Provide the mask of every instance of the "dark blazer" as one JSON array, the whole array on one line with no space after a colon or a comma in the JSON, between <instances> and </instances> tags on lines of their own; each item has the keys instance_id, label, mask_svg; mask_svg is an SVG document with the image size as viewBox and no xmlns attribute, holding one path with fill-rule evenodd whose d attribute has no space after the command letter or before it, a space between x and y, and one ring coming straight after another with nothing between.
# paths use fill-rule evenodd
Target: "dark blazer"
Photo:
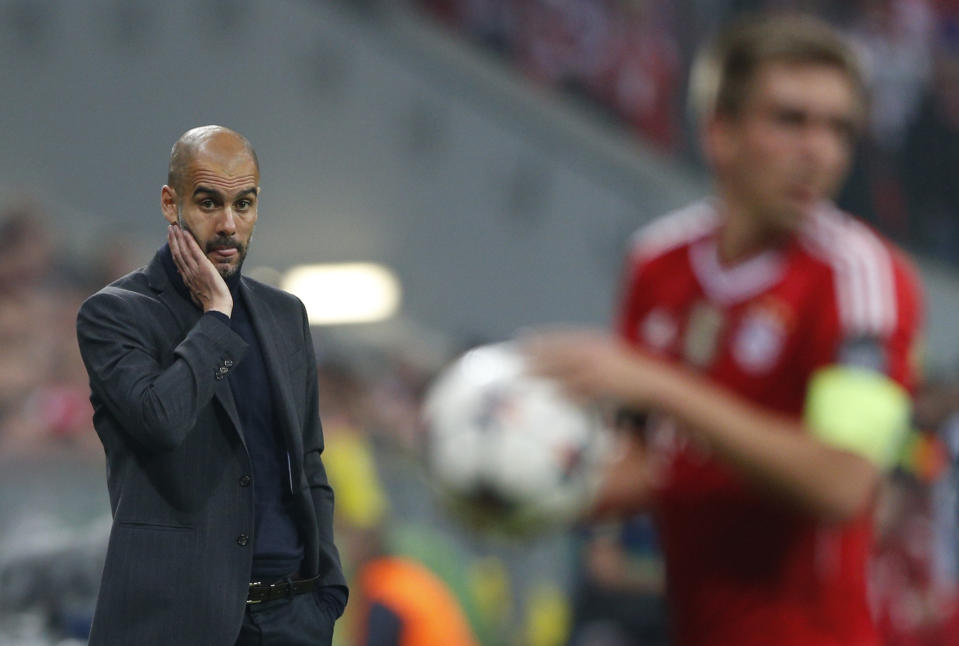
<instances>
[{"instance_id":1,"label":"dark blazer","mask_svg":"<svg viewBox=\"0 0 959 646\"><path fill-rule=\"evenodd\" d=\"M242 623L253 555L254 508L251 465L226 375L242 360L247 344L222 321L201 311L177 292L166 274L158 252L149 265L118 280L87 299L79 310L77 328L80 350L89 375L95 427L106 453L108 490L114 518L90 640L90 645L234 644ZM323 436L318 415L316 365L305 309L296 297L243 276L239 285L260 343L292 464L296 518L305 547L304 576L320 575L320 585L345 585L332 532L333 495L321 459Z\"/></svg>"}]
</instances>

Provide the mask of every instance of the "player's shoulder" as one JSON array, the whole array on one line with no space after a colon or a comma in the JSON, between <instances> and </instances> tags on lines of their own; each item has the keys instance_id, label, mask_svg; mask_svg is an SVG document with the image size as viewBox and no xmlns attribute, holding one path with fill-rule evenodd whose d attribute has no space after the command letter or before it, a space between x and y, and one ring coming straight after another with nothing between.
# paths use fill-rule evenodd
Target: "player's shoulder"
<instances>
[{"instance_id":1,"label":"player's shoulder","mask_svg":"<svg viewBox=\"0 0 959 646\"><path fill-rule=\"evenodd\" d=\"M913 262L901 248L863 221L831 204L826 203L817 209L800 232L800 239L805 250L813 257L828 266L834 271L851 274L886 272L916 274Z\"/></svg>"},{"instance_id":2,"label":"player's shoulder","mask_svg":"<svg viewBox=\"0 0 959 646\"><path fill-rule=\"evenodd\" d=\"M639 228L631 237L629 242L628 255L631 264L644 264L664 257L684 248L715 231L719 225L719 216L712 203L704 199L667 213L654 219L649 223Z\"/></svg>"},{"instance_id":3,"label":"player's shoulder","mask_svg":"<svg viewBox=\"0 0 959 646\"><path fill-rule=\"evenodd\" d=\"M885 334L896 326L904 288L911 291L919 288L913 263L900 248L862 221L830 204L824 204L814 212L800 232L800 242L810 261L821 265L832 282L842 324L846 328L861 334Z\"/></svg>"}]
</instances>

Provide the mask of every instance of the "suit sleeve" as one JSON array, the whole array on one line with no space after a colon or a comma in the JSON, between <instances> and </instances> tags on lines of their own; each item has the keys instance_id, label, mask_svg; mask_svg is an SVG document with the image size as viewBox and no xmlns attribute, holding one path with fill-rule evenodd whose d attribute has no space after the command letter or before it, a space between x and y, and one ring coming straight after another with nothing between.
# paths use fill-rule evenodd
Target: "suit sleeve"
<instances>
[{"instance_id":1,"label":"suit sleeve","mask_svg":"<svg viewBox=\"0 0 959 646\"><path fill-rule=\"evenodd\" d=\"M329 483L321 457L324 447L324 441L318 406L318 386L316 362L306 311L300 303L302 322L303 336L307 358L306 403L306 419L303 431L304 453L304 472L309 486L316 515L319 547L320 586L337 586L345 598L347 588L333 534L334 493Z\"/></svg>"},{"instance_id":2,"label":"suit sleeve","mask_svg":"<svg viewBox=\"0 0 959 646\"><path fill-rule=\"evenodd\" d=\"M195 426L199 411L210 402L223 374L220 369L229 370L241 360L247 348L246 343L217 317L209 314L203 315L173 349L173 361L168 365L160 365L160 359L169 349L159 347L158 334L150 334L151 315L136 293L107 290L90 297L80 308L77 323L78 343L95 399L100 399L135 440L156 451L168 451L177 448Z\"/></svg>"}]
</instances>

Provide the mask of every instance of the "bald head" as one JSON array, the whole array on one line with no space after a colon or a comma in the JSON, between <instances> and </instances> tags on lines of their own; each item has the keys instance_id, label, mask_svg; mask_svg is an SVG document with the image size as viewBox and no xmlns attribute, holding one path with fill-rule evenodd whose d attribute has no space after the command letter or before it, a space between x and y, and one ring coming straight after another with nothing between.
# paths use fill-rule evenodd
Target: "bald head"
<instances>
[{"instance_id":1,"label":"bald head","mask_svg":"<svg viewBox=\"0 0 959 646\"><path fill-rule=\"evenodd\" d=\"M208 125L190 129L179 138L172 148L169 165L167 184L183 196L187 191L184 182L191 164L201 155L213 155L226 159L232 157L241 163L251 159L259 176L259 165L255 151L249 141L243 135L226 127L215 125Z\"/></svg>"},{"instance_id":2,"label":"bald head","mask_svg":"<svg viewBox=\"0 0 959 646\"><path fill-rule=\"evenodd\" d=\"M167 222L189 233L223 277L234 275L240 270L256 223L259 192L259 168L255 152L247 139L235 131L219 126L204 126L189 130L178 139L171 152L168 182L161 190L161 210Z\"/></svg>"}]
</instances>

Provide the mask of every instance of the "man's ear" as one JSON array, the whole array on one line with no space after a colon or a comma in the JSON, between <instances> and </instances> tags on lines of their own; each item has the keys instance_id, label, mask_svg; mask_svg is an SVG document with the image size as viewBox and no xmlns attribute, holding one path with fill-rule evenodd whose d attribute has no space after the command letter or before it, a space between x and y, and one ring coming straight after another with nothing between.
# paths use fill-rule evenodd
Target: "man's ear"
<instances>
[{"instance_id":1,"label":"man's ear","mask_svg":"<svg viewBox=\"0 0 959 646\"><path fill-rule=\"evenodd\" d=\"M169 224L177 224L179 220L178 215L176 190L168 185L164 185L161 190L161 212Z\"/></svg>"}]
</instances>

